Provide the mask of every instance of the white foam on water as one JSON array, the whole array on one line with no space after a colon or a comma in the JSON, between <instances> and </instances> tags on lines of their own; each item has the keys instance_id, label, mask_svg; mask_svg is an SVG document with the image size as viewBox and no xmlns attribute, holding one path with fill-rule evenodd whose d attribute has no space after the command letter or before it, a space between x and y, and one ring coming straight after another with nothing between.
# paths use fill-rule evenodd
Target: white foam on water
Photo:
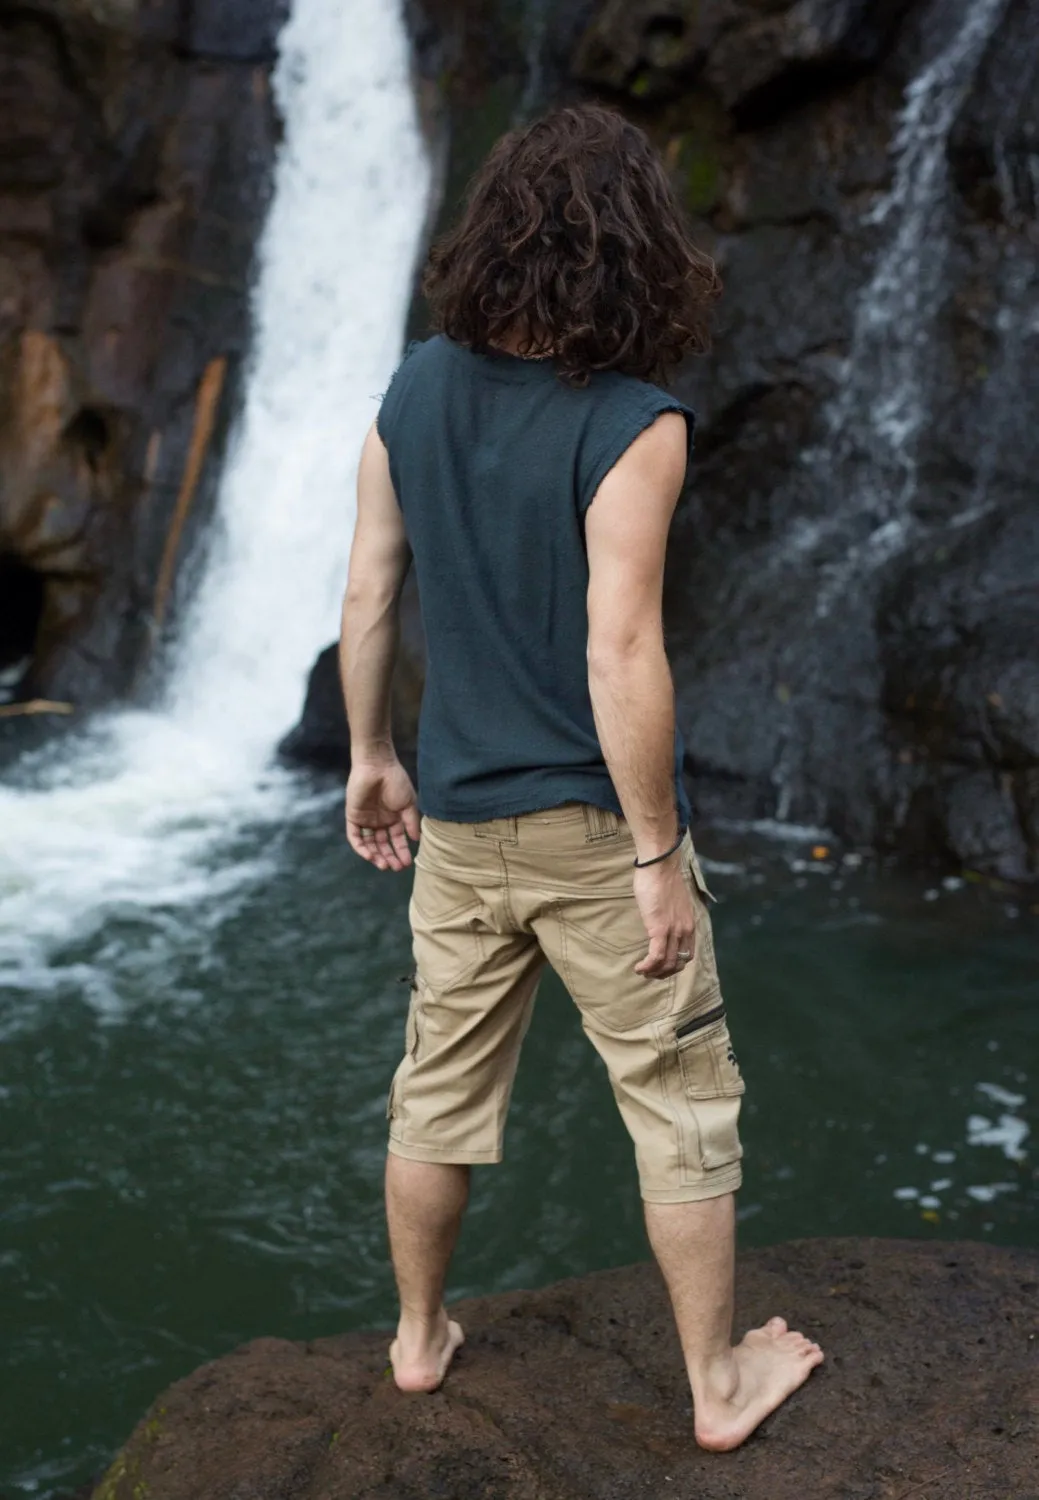
<instances>
[{"instance_id":1,"label":"white foam on water","mask_svg":"<svg viewBox=\"0 0 1039 1500\"><path fill-rule=\"evenodd\" d=\"M987 1204L995 1201L997 1197L1003 1194L1015 1192L1017 1188L1017 1183L998 1182L990 1184L969 1185L965 1189L967 1196L979 1203ZM986 1224L986 1228L992 1227Z\"/></svg>"},{"instance_id":2,"label":"white foam on water","mask_svg":"<svg viewBox=\"0 0 1039 1500\"><path fill-rule=\"evenodd\" d=\"M980 1082L975 1085L976 1091L983 1094L994 1102L1012 1110L1024 1105L1027 1101L1027 1096L1008 1090L1001 1085L987 1082Z\"/></svg>"},{"instance_id":3,"label":"white foam on water","mask_svg":"<svg viewBox=\"0 0 1039 1500\"><path fill-rule=\"evenodd\" d=\"M967 1141L970 1146L987 1146L999 1148L1007 1159L1014 1162L1023 1162L1027 1155L1023 1145L1030 1133L1030 1126L1018 1116L1004 1113L994 1122L985 1116L973 1115L967 1119Z\"/></svg>"},{"instance_id":4,"label":"white foam on water","mask_svg":"<svg viewBox=\"0 0 1039 1500\"><path fill-rule=\"evenodd\" d=\"M776 819L734 820L717 819L714 826L732 832L754 834L766 839L784 842L798 842L821 843L833 839L832 831L813 825L803 825Z\"/></svg>"},{"instance_id":5,"label":"white foam on water","mask_svg":"<svg viewBox=\"0 0 1039 1500\"><path fill-rule=\"evenodd\" d=\"M281 39L275 87L286 130L276 166L273 203L260 248L253 359L243 410L222 483L215 531L199 594L184 625L163 709L111 715L55 750L22 761L0 793L0 982L36 991L74 980L90 994L107 988L61 957L63 947L94 934L110 914L142 914L193 903L202 913L257 870L255 860L238 861L232 845L243 829L290 818L305 799L293 777L271 765L272 747L299 711L306 674L317 651L335 637L353 522L356 467L361 443L396 363L431 183L411 85L409 49L399 6L383 0L296 0Z\"/></svg>"}]
</instances>

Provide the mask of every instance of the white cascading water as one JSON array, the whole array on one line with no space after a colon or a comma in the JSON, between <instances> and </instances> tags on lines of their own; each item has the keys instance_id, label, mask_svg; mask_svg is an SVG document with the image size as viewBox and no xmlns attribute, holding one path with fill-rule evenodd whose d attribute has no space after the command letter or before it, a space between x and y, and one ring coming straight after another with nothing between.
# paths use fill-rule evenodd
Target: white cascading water
<instances>
[{"instance_id":1,"label":"white cascading water","mask_svg":"<svg viewBox=\"0 0 1039 1500\"><path fill-rule=\"evenodd\" d=\"M927 32L940 38L936 54L908 85L893 147L895 170L891 188L870 211L867 221L890 231L858 303L846 376L828 414L828 442L804 456L816 467L828 504L824 518L800 523L778 561L788 563L830 546L852 520L866 513L872 522L870 533L820 568L817 608L821 616L845 601L854 580L876 569L907 546L915 530L910 510L918 483L918 440L928 421L928 363L932 356L934 321L941 307L950 242L948 139L987 46L1006 10L1007 0L960 0L958 7L935 0L927 19Z\"/></svg>"},{"instance_id":2,"label":"white cascading water","mask_svg":"<svg viewBox=\"0 0 1039 1500\"><path fill-rule=\"evenodd\" d=\"M409 50L399 6L386 0L296 0L281 39L275 87L285 126L271 211L260 248L253 357L243 412L223 480L212 546L201 589L181 635L165 705L160 711L119 713L91 727L71 748L23 761L0 792L0 983L36 990L74 982L97 1005L119 1003L103 962L80 965L61 958L70 943L88 937L111 915L159 914L190 902L208 909L257 869L234 857L232 842L249 825L276 823L291 815L303 797L294 779L271 764L272 746L299 712L306 675L318 649L335 637L353 523L355 476L360 447L397 360L431 180L411 86Z\"/></svg>"}]
</instances>

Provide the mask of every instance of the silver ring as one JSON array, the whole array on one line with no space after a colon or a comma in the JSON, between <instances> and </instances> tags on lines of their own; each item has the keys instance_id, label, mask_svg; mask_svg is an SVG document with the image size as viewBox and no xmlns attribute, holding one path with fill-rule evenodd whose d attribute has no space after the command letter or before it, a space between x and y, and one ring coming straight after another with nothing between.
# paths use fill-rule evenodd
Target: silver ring
<instances>
[{"instance_id":1,"label":"silver ring","mask_svg":"<svg viewBox=\"0 0 1039 1500\"><path fill-rule=\"evenodd\" d=\"M678 959L686 962L690 961L692 956L691 952L685 951L679 951L676 955Z\"/></svg>"},{"instance_id":2,"label":"silver ring","mask_svg":"<svg viewBox=\"0 0 1039 1500\"><path fill-rule=\"evenodd\" d=\"M360 832L362 839L371 839L374 835L374 830L369 828L361 828Z\"/></svg>"}]
</instances>

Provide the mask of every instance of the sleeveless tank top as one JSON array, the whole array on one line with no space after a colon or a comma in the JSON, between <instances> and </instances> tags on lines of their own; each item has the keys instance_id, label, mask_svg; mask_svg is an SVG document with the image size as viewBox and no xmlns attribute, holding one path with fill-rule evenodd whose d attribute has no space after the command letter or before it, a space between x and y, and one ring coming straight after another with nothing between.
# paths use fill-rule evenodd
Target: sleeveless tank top
<instances>
[{"instance_id":1,"label":"sleeveless tank top","mask_svg":"<svg viewBox=\"0 0 1039 1500\"><path fill-rule=\"evenodd\" d=\"M589 570L584 537L584 516L604 478L636 438L664 412L681 411L687 418L691 448L695 415L674 397L650 384L614 372L593 374L588 387L575 389L560 381L553 363L497 353L477 354L440 335L410 346L381 404L378 420L414 561L429 656L418 744L419 799L425 814L447 821L476 822L579 802L623 813L597 738L589 692L587 664ZM689 823L689 808L681 777L682 745L676 734L676 799L680 820Z\"/></svg>"}]
</instances>

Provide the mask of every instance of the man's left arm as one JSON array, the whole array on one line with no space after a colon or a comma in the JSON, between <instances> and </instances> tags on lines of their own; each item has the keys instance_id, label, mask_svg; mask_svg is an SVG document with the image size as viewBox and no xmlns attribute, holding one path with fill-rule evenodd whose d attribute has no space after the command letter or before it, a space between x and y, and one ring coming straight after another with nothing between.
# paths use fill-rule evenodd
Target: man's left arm
<instances>
[{"instance_id":1,"label":"man's left arm","mask_svg":"<svg viewBox=\"0 0 1039 1500\"><path fill-rule=\"evenodd\" d=\"M350 561L349 579L343 607L340 647L340 668L350 730L351 768L346 797L347 836L353 850L380 869L401 870L412 864L408 838L419 838L419 817L415 789L397 757L392 738L391 687L399 640L399 600L411 559L401 511L392 482L386 449L374 425L366 439L359 469L357 520Z\"/></svg>"}]
</instances>

